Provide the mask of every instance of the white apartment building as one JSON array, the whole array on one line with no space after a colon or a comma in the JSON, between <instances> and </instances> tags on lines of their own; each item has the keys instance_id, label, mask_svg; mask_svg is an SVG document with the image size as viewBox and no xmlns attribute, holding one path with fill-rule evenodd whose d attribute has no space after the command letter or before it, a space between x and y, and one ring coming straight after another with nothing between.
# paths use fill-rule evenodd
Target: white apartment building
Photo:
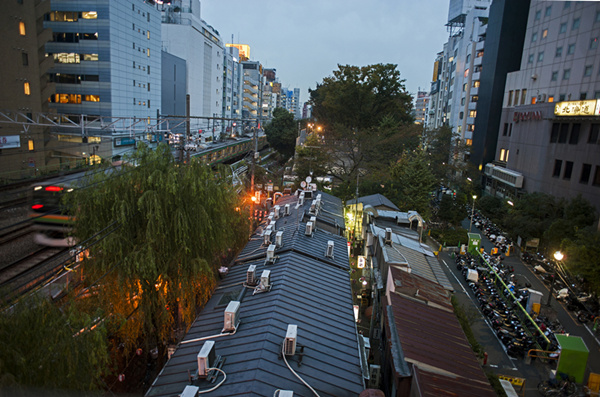
<instances>
[{"instance_id":1,"label":"white apartment building","mask_svg":"<svg viewBox=\"0 0 600 397\"><path fill-rule=\"evenodd\" d=\"M221 128L221 133L230 136L238 136L241 132L242 105L241 96L243 89L243 73L239 56L239 49L235 47L228 47L224 49L223 72L223 89L222 112L223 122Z\"/></svg>"},{"instance_id":2,"label":"white apartment building","mask_svg":"<svg viewBox=\"0 0 600 397\"><path fill-rule=\"evenodd\" d=\"M200 6L200 0L172 0L170 4L157 5L162 12L162 45L164 51L186 60L187 72L187 92L190 96L190 115L211 118L220 118L223 111L223 76L224 46L218 31L201 19ZM202 119L192 122L192 129L201 129L211 131L217 128L213 119Z\"/></svg>"}]
</instances>

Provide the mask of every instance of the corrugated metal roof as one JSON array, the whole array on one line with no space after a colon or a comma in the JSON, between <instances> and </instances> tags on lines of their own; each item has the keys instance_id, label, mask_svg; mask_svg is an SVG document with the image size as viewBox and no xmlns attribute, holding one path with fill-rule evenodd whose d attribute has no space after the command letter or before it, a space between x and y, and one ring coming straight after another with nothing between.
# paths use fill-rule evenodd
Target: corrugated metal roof
<instances>
[{"instance_id":1,"label":"corrugated metal roof","mask_svg":"<svg viewBox=\"0 0 600 397\"><path fill-rule=\"evenodd\" d=\"M405 360L412 363L419 368L419 386L425 395L488 396L494 395L490 385L463 332L461 327L452 310L447 292L430 281L397 269L392 269L392 276L399 281L401 286L396 288L396 292L389 293L389 297L401 346ZM416 295L412 293L415 288L420 292ZM441 394L436 394L441 390L445 391Z\"/></svg>"},{"instance_id":2,"label":"corrugated metal roof","mask_svg":"<svg viewBox=\"0 0 600 397\"><path fill-rule=\"evenodd\" d=\"M370 205L375 208L382 206L385 206L391 209L400 211L398 207L386 197L380 194L371 195L358 198L358 200L349 200L345 203L348 205L354 204L358 201L364 205Z\"/></svg>"},{"instance_id":3,"label":"corrugated metal roof","mask_svg":"<svg viewBox=\"0 0 600 397\"><path fill-rule=\"evenodd\" d=\"M147 396L174 396L182 392L188 382L188 370L197 372L197 355L204 343L195 339L220 334L224 324L224 311L229 300L235 300L242 294L240 309L240 324L235 334L214 338L216 353L226 359L222 368L228 375L223 385L208 395L223 396L272 396L276 389L293 390L295 395L308 396L313 394L286 366L280 355L288 324L296 324L298 328L298 344L304 346L304 355L300 366L296 356L287 359L292 368L322 396L358 395L364 388L358 345L358 337L354 316L350 282L348 274L349 264L345 238L331 234L319 228L309 237L304 234L305 223L298 221L297 211L304 211L303 207L276 221L276 227L284 232L284 245L276 250L276 260L271 265L265 262L266 247L261 236L255 235L242 252L192 326L189 332L155 381ZM269 292L253 294L253 290L243 286L249 265L255 265L258 278L264 269L269 269L272 288ZM328 241L334 241L334 258L325 256ZM202 390L215 386L205 381L198 384ZM295 200L288 197L277 204Z\"/></svg>"}]
</instances>

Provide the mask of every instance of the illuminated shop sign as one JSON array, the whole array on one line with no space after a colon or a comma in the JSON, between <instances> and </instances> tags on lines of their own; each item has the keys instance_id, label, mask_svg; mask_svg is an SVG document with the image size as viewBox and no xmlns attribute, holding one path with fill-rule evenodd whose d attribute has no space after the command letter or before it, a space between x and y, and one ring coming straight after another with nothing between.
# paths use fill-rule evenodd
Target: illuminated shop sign
<instances>
[{"instance_id":1,"label":"illuminated shop sign","mask_svg":"<svg viewBox=\"0 0 600 397\"><path fill-rule=\"evenodd\" d=\"M555 105L554 114L557 116L593 116L600 115L600 101L596 100L582 100L578 101L567 101L559 102Z\"/></svg>"}]
</instances>

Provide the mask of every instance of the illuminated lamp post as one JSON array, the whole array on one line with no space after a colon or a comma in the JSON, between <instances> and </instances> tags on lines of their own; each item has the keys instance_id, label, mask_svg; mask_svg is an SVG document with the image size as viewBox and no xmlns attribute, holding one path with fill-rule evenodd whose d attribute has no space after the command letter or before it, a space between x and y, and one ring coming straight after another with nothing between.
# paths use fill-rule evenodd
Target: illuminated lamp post
<instances>
[{"instance_id":1,"label":"illuminated lamp post","mask_svg":"<svg viewBox=\"0 0 600 397\"><path fill-rule=\"evenodd\" d=\"M554 274L551 275L551 283L549 289L549 295L546 304L546 306L550 306L551 299L553 291L553 286L555 281L556 275L556 267L554 264ZM559 251L554 252L554 257L557 262L560 262L564 257L564 255Z\"/></svg>"},{"instance_id":2,"label":"illuminated lamp post","mask_svg":"<svg viewBox=\"0 0 600 397\"><path fill-rule=\"evenodd\" d=\"M474 195L472 196L473 200L472 213L471 212L470 222L469 233L471 232L473 220L474 212L475 201L477 197L478 196Z\"/></svg>"}]
</instances>

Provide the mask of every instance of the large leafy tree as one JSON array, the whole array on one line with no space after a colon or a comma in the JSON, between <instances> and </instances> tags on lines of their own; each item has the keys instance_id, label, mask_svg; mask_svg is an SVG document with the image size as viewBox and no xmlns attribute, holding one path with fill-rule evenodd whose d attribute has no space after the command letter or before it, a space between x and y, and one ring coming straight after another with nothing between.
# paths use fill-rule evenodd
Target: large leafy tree
<instances>
[{"instance_id":1,"label":"large leafy tree","mask_svg":"<svg viewBox=\"0 0 600 397\"><path fill-rule=\"evenodd\" d=\"M565 263L572 272L583 277L587 283L589 288L597 294L600 293L600 233L593 227L581 228L574 234L562 241L562 246L565 252Z\"/></svg>"},{"instance_id":2,"label":"large leafy tree","mask_svg":"<svg viewBox=\"0 0 600 397\"><path fill-rule=\"evenodd\" d=\"M108 371L108 351L105 328L100 325L92 328L94 313L88 314L80 312L73 304L66 304L60 307L46 299L33 295L23 299L9 310L3 310L0 315L0 388L13 387L14 392L21 388L35 387L41 390L61 389L80 390L93 390L102 388L102 378Z\"/></svg>"},{"instance_id":3,"label":"large leafy tree","mask_svg":"<svg viewBox=\"0 0 600 397\"><path fill-rule=\"evenodd\" d=\"M149 348L156 346L161 349L170 337L172 329L191 324L197 308L208 299L215 284L216 271L223 256L241 246L247 239L247 216L238 211L240 201L224 172L216 174L209 168L195 161L186 166L176 165L168 147L160 144L154 152L142 145L134 154L130 162L137 165L118 172L95 174L91 187L78 189L66 198L77 218L74 235L82 244L90 247L91 257L84 264L90 306L102 308L110 333L130 347L136 346L143 339Z\"/></svg>"},{"instance_id":4,"label":"large leafy tree","mask_svg":"<svg viewBox=\"0 0 600 397\"><path fill-rule=\"evenodd\" d=\"M355 180L357 173L368 175L376 170L385 169L396 161L400 153L406 149L414 149L418 143L419 131L412 124L410 113L412 107L410 95L406 89L395 64L376 64L362 67L346 65L338 65L338 69L310 92L313 115L324 127L325 147L330 155L329 172L343 184Z\"/></svg>"},{"instance_id":5,"label":"large leafy tree","mask_svg":"<svg viewBox=\"0 0 600 397\"><path fill-rule=\"evenodd\" d=\"M265 126L265 134L270 145L281 154L285 161L294 155L295 146L297 134L296 124L293 115L283 108L276 108L273 112L273 118L271 122Z\"/></svg>"},{"instance_id":6,"label":"large leafy tree","mask_svg":"<svg viewBox=\"0 0 600 397\"><path fill-rule=\"evenodd\" d=\"M327 169L326 165L330 159L327 156L327 152L324 148L322 143L318 135L313 133L308 136L304 144L296 148L296 157L294 163L294 170L300 181L305 180L306 177L310 175L319 176L325 176L327 173Z\"/></svg>"}]
</instances>

